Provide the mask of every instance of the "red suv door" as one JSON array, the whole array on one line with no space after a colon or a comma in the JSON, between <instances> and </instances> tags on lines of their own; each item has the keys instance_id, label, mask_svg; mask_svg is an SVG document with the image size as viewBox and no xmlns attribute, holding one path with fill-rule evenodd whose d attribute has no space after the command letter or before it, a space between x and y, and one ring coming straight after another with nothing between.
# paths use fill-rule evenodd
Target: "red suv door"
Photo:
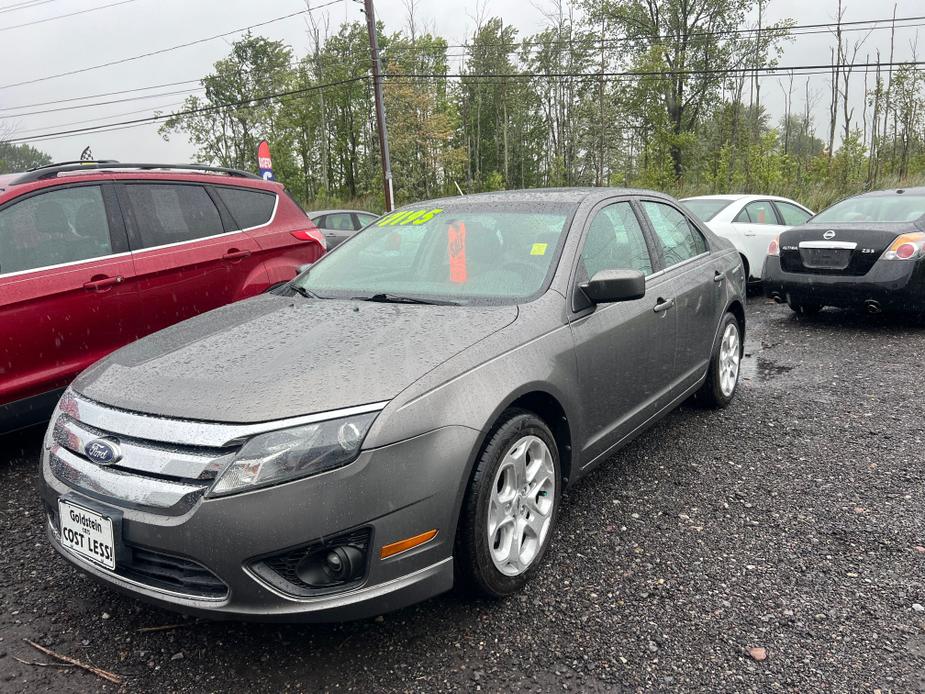
<instances>
[{"instance_id":1,"label":"red suv door","mask_svg":"<svg viewBox=\"0 0 925 694\"><path fill-rule=\"evenodd\" d=\"M98 181L49 187L14 198L0 206L0 429L29 424L29 411L36 413L35 421L39 421L60 390L82 370L106 354L138 337L139 298L134 288L134 270L112 184Z\"/></svg>"},{"instance_id":2,"label":"red suv door","mask_svg":"<svg viewBox=\"0 0 925 694\"><path fill-rule=\"evenodd\" d=\"M143 332L147 334L217 307L260 293L269 285L256 242L245 233L236 231L225 213L221 211L206 186L193 182L151 180L119 182L119 193L126 219L141 301L144 307Z\"/></svg>"}]
</instances>

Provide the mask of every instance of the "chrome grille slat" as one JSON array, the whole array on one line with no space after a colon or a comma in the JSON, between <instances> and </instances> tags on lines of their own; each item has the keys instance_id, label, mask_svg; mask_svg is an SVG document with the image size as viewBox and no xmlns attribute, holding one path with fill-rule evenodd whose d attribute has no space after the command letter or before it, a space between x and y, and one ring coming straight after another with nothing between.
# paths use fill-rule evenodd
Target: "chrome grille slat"
<instances>
[{"instance_id":1,"label":"chrome grille slat","mask_svg":"<svg viewBox=\"0 0 925 694\"><path fill-rule=\"evenodd\" d=\"M123 456L112 468L184 480L211 480L228 463L235 450L186 447L169 447L159 443L124 437L120 437L118 442ZM68 415L61 415L56 423L53 434L55 442L78 456L85 458L84 448L90 442L101 437L112 437L111 433L87 425L74 419Z\"/></svg>"},{"instance_id":2,"label":"chrome grille slat","mask_svg":"<svg viewBox=\"0 0 925 694\"><path fill-rule=\"evenodd\" d=\"M74 488L101 498L117 499L135 506L159 509L177 514L185 512L201 497L208 483L197 484L171 481L98 466L57 444L53 444L49 452L48 463L52 473L59 479Z\"/></svg>"}]
</instances>

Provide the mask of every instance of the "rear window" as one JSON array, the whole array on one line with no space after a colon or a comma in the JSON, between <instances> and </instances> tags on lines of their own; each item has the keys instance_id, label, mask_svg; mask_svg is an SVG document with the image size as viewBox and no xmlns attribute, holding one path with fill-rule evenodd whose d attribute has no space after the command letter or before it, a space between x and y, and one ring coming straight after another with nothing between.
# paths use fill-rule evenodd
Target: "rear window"
<instances>
[{"instance_id":1,"label":"rear window","mask_svg":"<svg viewBox=\"0 0 925 694\"><path fill-rule=\"evenodd\" d=\"M233 218L237 229L244 229L264 225L271 220L276 203L276 194L240 188L233 188L219 187L216 191Z\"/></svg>"},{"instance_id":2,"label":"rear window","mask_svg":"<svg viewBox=\"0 0 925 694\"><path fill-rule=\"evenodd\" d=\"M694 215L702 221L706 222L712 219L721 211L729 206L733 200L725 199L687 199L681 201Z\"/></svg>"},{"instance_id":3,"label":"rear window","mask_svg":"<svg viewBox=\"0 0 925 694\"><path fill-rule=\"evenodd\" d=\"M847 199L830 207L808 221L812 224L825 224L859 222L874 222L889 223L914 221L925 215L925 196L920 195L899 194L888 196L864 196Z\"/></svg>"}]
</instances>

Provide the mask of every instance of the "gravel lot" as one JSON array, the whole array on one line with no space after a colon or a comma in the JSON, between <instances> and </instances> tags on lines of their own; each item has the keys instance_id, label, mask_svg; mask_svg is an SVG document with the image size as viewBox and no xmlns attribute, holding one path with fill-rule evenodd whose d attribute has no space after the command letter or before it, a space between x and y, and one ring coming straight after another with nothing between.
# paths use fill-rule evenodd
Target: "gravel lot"
<instances>
[{"instance_id":1,"label":"gravel lot","mask_svg":"<svg viewBox=\"0 0 925 694\"><path fill-rule=\"evenodd\" d=\"M372 621L326 626L202 623L152 608L107 591L61 561L45 543L35 482L41 431L0 438L0 519L5 530L0 546L0 691L117 691L121 688L75 668L42 667L17 661L50 662L22 640L27 639L126 677L125 690L158 692L217 691L567 690L850 691L925 691L925 453L923 378L925 326L828 310L815 319L797 321L787 308L752 299L744 381L735 404L719 413L684 406L569 493L545 568L525 593L501 603L474 601L454 593ZM140 629L170 625L179 627L158 632Z\"/></svg>"}]
</instances>

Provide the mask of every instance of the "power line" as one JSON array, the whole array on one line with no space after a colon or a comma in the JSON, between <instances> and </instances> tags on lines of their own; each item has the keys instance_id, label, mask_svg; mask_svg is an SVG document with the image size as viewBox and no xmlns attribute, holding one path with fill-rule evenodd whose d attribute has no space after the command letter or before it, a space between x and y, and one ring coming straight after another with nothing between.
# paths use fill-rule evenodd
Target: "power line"
<instances>
[{"instance_id":1,"label":"power line","mask_svg":"<svg viewBox=\"0 0 925 694\"><path fill-rule=\"evenodd\" d=\"M82 101L94 98L112 96L149 90L195 83L198 84L202 78L146 86L123 90L76 97L65 99L59 99L16 106L11 106L0 108L0 113L8 111L19 110L27 108L78 101ZM141 99L148 97L143 96L136 98ZM72 108L81 108L84 106L77 106Z\"/></svg>"},{"instance_id":2,"label":"power line","mask_svg":"<svg viewBox=\"0 0 925 694\"><path fill-rule=\"evenodd\" d=\"M14 3L6 6L0 7L0 14L26 9L30 9L33 7L48 4L59 0L31 0L24 2Z\"/></svg>"},{"instance_id":3,"label":"power line","mask_svg":"<svg viewBox=\"0 0 925 694\"><path fill-rule=\"evenodd\" d=\"M0 85L0 89L4 89L32 84L62 77L75 75L103 68L138 60L145 58L204 43L275 23L309 13L338 3L342 0L330 0L327 3L295 12L265 21L211 36L142 54L65 72L8 84Z\"/></svg>"},{"instance_id":4,"label":"power line","mask_svg":"<svg viewBox=\"0 0 925 694\"><path fill-rule=\"evenodd\" d=\"M119 0L121 1L64 14L14 25L0 27L0 32L3 32L15 29L27 27L52 21L84 14L122 5L133 3L138 0Z\"/></svg>"},{"instance_id":5,"label":"power line","mask_svg":"<svg viewBox=\"0 0 925 694\"><path fill-rule=\"evenodd\" d=\"M77 106L47 109L5 115L4 117L9 119L21 117L82 109L149 99L184 94L190 94L200 91L204 91L205 87L198 87L196 88L166 92L161 92L135 97L90 103Z\"/></svg>"},{"instance_id":6,"label":"power line","mask_svg":"<svg viewBox=\"0 0 925 694\"><path fill-rule=\"evenodd\" d=\"M9 138L4 141L11 144L57 138L56 137L99 132L103 132L116 127L149 124L170 118L188 115L196 115L224 109L250 105L270 100L299 95L368 79L368 75L359 75L354 77L318 85L312 85L307 87L229 102L201 107L167 114L163 114L116 123L41 134L41 135L17 138Z\"/></svg>"},{"instance_id":7,"label":"power line","mask_svg":"<svg viewBox=\"0 0 925 694\"><path fill-rule=\"evenodd\" d=\"M410 80L424 78L471 79L478 83L506 85L515 79L549 79L606 80L611 81L629 78L642 79L661 79L675 75L721 74L739 73L748 75L756 73L754 67L717 70L698 70L669 72L651 71L631 71L600 73L569 72L563 73L510 73L506 74L490 73L472 74L458 73L454 74L444 73L422 74L417 73L384 75L393 83L410 83ZM230 102L210 105L169 114L154 115L149 117L70 130L49 132L38 135L8 139L9 144L55 139L79 134L105 132L153 123L174 117L199 114L251 105L269 100L295 97L321 89L330 88L368 79L368 75L360 75L347 79ZM908 66L918 70L925 65L925 61L896 62L888 63L854 63L801 66L767 66L757 69L766 77L793 75L829 74L835 68L857 70L861 72L879 68Z\"/></svg>"}]
</instances>

